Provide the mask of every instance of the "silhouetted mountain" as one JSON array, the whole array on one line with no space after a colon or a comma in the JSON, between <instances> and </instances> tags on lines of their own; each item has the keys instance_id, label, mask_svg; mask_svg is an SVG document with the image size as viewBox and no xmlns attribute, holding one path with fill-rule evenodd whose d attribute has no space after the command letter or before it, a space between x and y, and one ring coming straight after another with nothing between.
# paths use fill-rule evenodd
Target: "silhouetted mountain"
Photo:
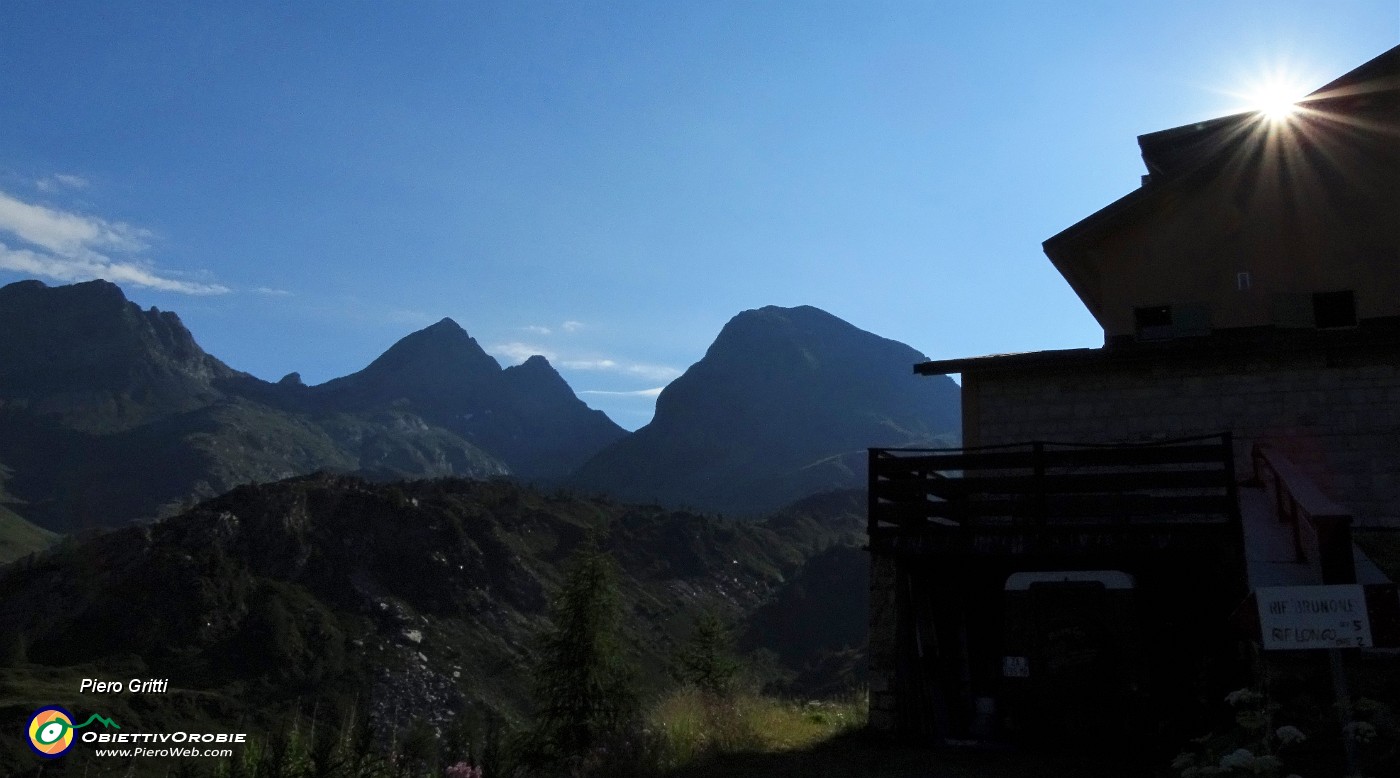
<instances>
[{"instance_id":1,"label":"silhouetted mountain","mask_svg":"<svg viewBox=\"0 0 1400 778\"><path fill-rule=\"evenodd\" d=\"M118 287L102 280L51 288L38 281L24 281L0 287L0 397L8 407L20 407L38 415L60 420L66 427L102 432L128 429L150 421L205 406L221 398L213 383L239 374L203 351L176 315L153 308L144 311L126 299Z\"/></svg>"},{"instance_id":2,"label":"silhouetted mountain","mask_svg":"<svg viewBox=\"0 0 1400 778\"><path fill-rule=\"evenodd\" d=\"M958 387L947 377L915 377L911 366L927 358L906 345L865 332L821 310L807 306L790 308L770 307L742 312L727 323L703 358L661 392L653 422L599 453L572 476L570 483L630 500L648 500L706 510L759 513L815 492L864 485L866 447L953 443L960 422Z\"/></svg>"},{"instance_id":3,"label":"silhouetted mountain","mask_svg":"<svg viewBox=\"0 0 1400 778\"><path fill-rule=\"evenodd\" d=\"M0 504L47 529L62 531L164 515L243 483L271 481L323 469L359 473L379 479L455 475L481 477L514 473L532 477L560 476L625 432L600 413L587 408L543 360L504 371L450 318L405 338L362 371L318 387L307 388L294 373L273 384L236 371L204 352L174 313L136 307L115 285L101 281L52 288L34 280L0 287L0 462L7 464Z\"/></svg>"},{"instance_id":4,"label":"silhouetted mountain","mask_svg":"<svg viewBox=\"0 0 1400 778\"><path fill-rule=\"evenodd\" d=\"M452 479L384 484L325 474L236 489L174 518L63 543L42 554L0 569L0 685L13 690L42 678L44 702L88 709L95 698L77 695L79 678L168 677L171 689L160 695L103 695L101 712L122 724L153 732L241 723L265 742L299 711L335 724L337 711L353 706L387 737L416 722L438 727L490 712L519 715L527 710L533 649L568 556L591 536L620 564L625 644L642 666L643 691L662 682L668 662L696 616L709 609L737 621L769 602L788 580L799 580L808 556L858 540L846 515L825 524L819 514L804 509L805 523L777 527L540 492L511 482ZM33 760L18 728L0 731L0 775ZM14 694L0 704L0 715L19 721L33 709L32 700ZM792 620L770 608L773 619Z\"/></svg>"},{"instance_id":5,"label":"silhouetted mountain","mask_svg":"<svg viewBox=\"0 0 1400 778\"><path fill-rule=\"evenodd\" d=\"M455 321L448 318L404 338L360 372L312 388L312 397L327 408L354 410L389 407L406 410L459 435L504 461L512 473L525 478L550 480L563 477L602 448L628 434L601 412L587 408L543 356L533 356L523 364L503 370Z\"/></svg>"},{"instance_id":6,"label":"silhouetted mountain","mask_svg":"<svg viewBox=\"0 0 1400 778\"><path fill-rule=\"evenodd\" d=\"M435 324L402 338L361 371L331 381L314 388L322 401L336 406L357 409L368 407L385 407L401 401L410 404L421 416L442 419L461 415L461 408L487 402L488 388L499 376L502 368L454 320L445 318Z\"/></svg>"}]
</instances>

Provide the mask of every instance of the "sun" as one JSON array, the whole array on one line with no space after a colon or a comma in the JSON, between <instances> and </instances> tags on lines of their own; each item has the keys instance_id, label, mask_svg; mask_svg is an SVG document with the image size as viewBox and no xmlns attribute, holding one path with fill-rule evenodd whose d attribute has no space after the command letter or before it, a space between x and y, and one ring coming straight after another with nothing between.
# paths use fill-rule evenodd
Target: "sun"
<instances>
[{"instance_id":1,"label":"sun","mask_svg":"<svg viewBox=\"0 0 1400 778\"><path fill-rule=\"evenodd\" d=\"M1280 121L1286 119L1298 112L1298 102L1303 95L1300 91L1286 84L1274 83L1261 88L1249 95L1251 107L1272 121Z\"/></svg>"},{"instance_id":2,"label":"sun","mask_svg":"<svg viewBox=\"0 0 1400 778\"><path fill-rule=\"evenodd\" d=\"M1300 111L1299 105L1307 93L1307 88L1299 79L1289 78L1276 73L1251 85L1243 94L1249 110L1259 113L1271 121L1278 122L1286 120Z\"/></svg>"}]
</instances>

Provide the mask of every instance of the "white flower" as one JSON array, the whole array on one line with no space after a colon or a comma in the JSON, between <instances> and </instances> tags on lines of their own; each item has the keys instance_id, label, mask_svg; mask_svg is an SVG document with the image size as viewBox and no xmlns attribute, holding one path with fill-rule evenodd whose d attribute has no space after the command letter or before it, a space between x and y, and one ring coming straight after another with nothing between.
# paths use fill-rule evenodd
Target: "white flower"
<instances>
[{"instance_id":1,"label":"white flower","mask_svg":"<svg viewBox=\"0 0 1400 778\"><path fill-rule=\"evenodd\" d=\"M1219 763L1220 767L1229 769L1238 768L1248 768L1253 765L1255 758L1254 754L1247 749L1241 748L1222 757Z\"/></svg>"},{"instance_id":2,"label":"white flower","mask_svg":"<svg viewBox=\"0 0 1400 778\"><path fill-rule=\"evenodd\" d=\"M1282 744L1292 744L1305 741L1307 737L1303 732L1296 727L1291 725L1285 725L1277 729L1275 735Z\"/></svg>"},{"instance_id":3,"label":"white flower","mask_svg":"<svg viewBox=\"0 0 1400 778\"><path fill-rule=\"evenodd\" d=\"M1367 722L1352 722L1343 729L1345 735L1358 743L1367 743L1374 739L1377 733L1375 727L1371 724Z\"/></svg>"}]
</instances>

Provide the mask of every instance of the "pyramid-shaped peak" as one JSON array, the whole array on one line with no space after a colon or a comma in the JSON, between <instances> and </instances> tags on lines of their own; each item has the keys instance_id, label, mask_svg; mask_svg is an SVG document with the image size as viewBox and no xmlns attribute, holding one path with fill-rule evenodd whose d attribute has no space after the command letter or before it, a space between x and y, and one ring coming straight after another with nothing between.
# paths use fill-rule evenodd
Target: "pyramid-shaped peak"
<instances>
[{"instance_id":1,"label":"pyramid-shaped peak","mask_svg":"<svg viewBox=\"0 0 1400 778\"><path fill-rule=\"evenodd\" d=\"M453 319L449 317L444 318L424 329L423 332L461 332L465 333L465 330Z\"/></svg>"},{"instance_id":2,"label":"pyramid-shaped peak","mask_svg":"<svg viewBox=\"0 0 1400 778\"><path fill-rule=\"evenodd\" d=\"M452 365L474 372L494 373L499 372L500 366L463 328L450 318L445 318L434 324L405 336L393 345L369 366L369 370L381 369L398 370L411 367L422 369L442 369Z\"/></svg>"}]
</instances>

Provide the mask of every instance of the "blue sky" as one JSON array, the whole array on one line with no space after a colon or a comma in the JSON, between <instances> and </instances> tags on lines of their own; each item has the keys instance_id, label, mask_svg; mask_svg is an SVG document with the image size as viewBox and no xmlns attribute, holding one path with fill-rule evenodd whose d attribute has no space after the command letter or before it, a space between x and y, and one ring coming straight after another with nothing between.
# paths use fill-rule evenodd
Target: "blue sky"
<instances>
[{"instance_id":1,"label":"blue sky","mask_svg":"<svg viewBox=\"0 0 1400 778\"><path fill-rule=\"evenodd\" d=\"M1249 86L1278 74L1312 89L1400 42L1400 3L1359 1L1126 3L764 2L61 3L6 1L0 15L0 284L31 277L54 283L108 276L140 304L178 311L207 351L269 381L296 370L311 384L360 369L402 335L450 315L506 365L543 352L587 401L631 429L648 421L655 391L699 357L726 320L747 307L810 304L937 358L1100 344L1101 332L1041 253L1040 242L1138 186L1136 135L1237 111Z\"/></svg>"}]
</instances>

